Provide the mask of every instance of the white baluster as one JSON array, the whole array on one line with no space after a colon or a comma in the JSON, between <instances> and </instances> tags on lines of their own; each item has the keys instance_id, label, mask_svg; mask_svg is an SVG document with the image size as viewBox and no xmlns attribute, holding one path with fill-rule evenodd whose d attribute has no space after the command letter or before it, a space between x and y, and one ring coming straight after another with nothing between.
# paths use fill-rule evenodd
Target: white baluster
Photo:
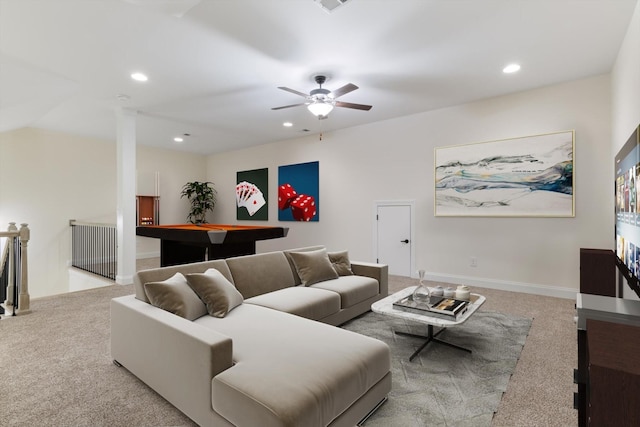
<instances>
[{"instance_id":1,"label":"white baluster","mask_svg":"<svg viewBox=\"0 0 640 427\"><path fill-rule=\"evenodd\" d=\"M30 312L30 297L28 291L28 265L27 248L30 237L30 231L27 223L22 223L19 231L20 235L21 267L21 280L17 314L25 314Z\"/></svg>"},{"instance_id":2,"label":"white baluster","mask_svg":"<svg viewBox=\"0 0 640 427\"><path fill-rule=\"evenodd\" d=\"M7 309L14 307L14 289L13 285L15 282L15 268L14 237L9 237L9 255L8 259L9 265L9 272L7 294L7 298L5 302ZM7 232L14 233L18 232L15 222L10 222Z\"/></svg>"}]
</instances>

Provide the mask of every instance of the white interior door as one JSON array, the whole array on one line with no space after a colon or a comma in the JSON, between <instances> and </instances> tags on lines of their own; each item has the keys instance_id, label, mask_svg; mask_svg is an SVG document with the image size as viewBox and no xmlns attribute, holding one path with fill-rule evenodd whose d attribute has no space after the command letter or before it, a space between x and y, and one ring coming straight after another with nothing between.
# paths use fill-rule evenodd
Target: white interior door
<instances>
[{"instance_id":1,"label":"white interior door","mask_svg":"<svg viewBox=\"0 0 640 427\"><path fill-rule=\"evenodd\" d=\"M413 260L412 212L413 208L412 204L407 203L387 204L380 203L376 205L376 258L379 263L388 264L389 268L389 274L411 277Z\"/></svg>"}]
</instances>

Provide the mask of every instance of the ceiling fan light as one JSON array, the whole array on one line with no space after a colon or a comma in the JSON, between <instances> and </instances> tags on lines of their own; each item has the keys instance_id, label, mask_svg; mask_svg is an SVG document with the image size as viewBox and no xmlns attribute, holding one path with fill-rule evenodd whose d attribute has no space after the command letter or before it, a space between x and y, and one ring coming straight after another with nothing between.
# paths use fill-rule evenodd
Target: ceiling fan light
<instances>
[{"instance_id":1,"label":"ceiling fan light","mask_svg":"<svg viewBox=\"0 0 640 427\"><path fill-rule=\"evenodd\" d=\"M318 102L313 102L307 106L308 110L317 117L326 116L332 111L333 107L332 103Z\"/></svg>"}]
</instances>

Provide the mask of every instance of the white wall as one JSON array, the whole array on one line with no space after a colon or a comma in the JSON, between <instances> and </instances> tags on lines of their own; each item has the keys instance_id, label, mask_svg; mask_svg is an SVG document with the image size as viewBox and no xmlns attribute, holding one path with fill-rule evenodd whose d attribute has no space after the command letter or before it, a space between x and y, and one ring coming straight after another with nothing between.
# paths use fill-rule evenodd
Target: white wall
<instances>
[{"instance_id":1,"label":"white wall","mask_svg":"<svg viewBox=\"0 0 640 427\"><path fill-rule=\"evenodd\" d=\"M612 151L610 155L611 164L617 152L628 139L634 130L640 123L640 0L637 5L626 35L619 52L611 74L612 85ZM625 286L623 298L639 299L636 294L629 288Z\"/></svg>"},{"instance_id":2,"label":"white wall","mask_svg":"<svg viewBox=\"0 0 640 427\"><path fill-rule=\"evenodd\" d=\"M0 134L0 226L5 230L9 222L28 223L31 231L31 239L28 245L29 253L29 289L31 298L66 292L69 280L67 264L70 259L70 233L69 220L74 219L86 221L115 223L116 174L115 163L115 144L52 131L28 128Z\"/></svg>"},{"instance_id":3,"label":"white wall","mask_svg":"<svg viewBox=\"0 0 640 427\"><path fill-rule=\"evenodd\" d=\"M567 296L579 288L579 247L611 248L612 244L611 203L611 178L613 171L610 160L610 81L607 75L587 79L324 134L322 142L315 135L212 156L208 160L208 179L216 183L221 197L214 220L218 222L235 222L234 190L236 171L269 167L269 224L277 224L277 166L318 160L320 164L320 221L316 223L278 223L290 227L289 237L259 243L258 251L324 243L330 249L349 249L352 259L372 261L373 223L373 205L376 200L416 199L416 265L430 272L430 277L455 282ZM576 130L576 218L436 218L433 214L433 147L495 140L572 129ZM477 257L477 268L469 267L470 256Z\"/></svg>"},{"instance_id":4,"label":"white wall","mask_svg":"<svg viewBox=\"0 0 640 427\"><path fill-rule=\"evenodd\" d=\"M640 1L638 1L630 24L611 73L612 87L612 159L628 139L632 132L640 123Z\"/></svg>"},{"instance_id":5,"label":"white wall","mask_svg":"<svg viewBox=\"0 0 640 427\"><path fill-rule=\"evenodd\" d=\"M68 266L70 262L70 239L69 218L83 221L116 223L116 144L111 141L104 141L58 132L29 128L16 131L0 133L0 227L6 230L9 222L28 223L31 230L31 239L29 243L29 292L33 298L102 285L107 282L95 280L81 280L74 275L71 286ZM188 212L189 202L180 198L180 188L189 180L206 180L206 159L199 155L139 146L137 150L137 171L142 174L160 172L160 217L162 223L184 223ZM138 238L138 256L159 256L159 244L157 239Z\"/></svg>"}]
</instances>

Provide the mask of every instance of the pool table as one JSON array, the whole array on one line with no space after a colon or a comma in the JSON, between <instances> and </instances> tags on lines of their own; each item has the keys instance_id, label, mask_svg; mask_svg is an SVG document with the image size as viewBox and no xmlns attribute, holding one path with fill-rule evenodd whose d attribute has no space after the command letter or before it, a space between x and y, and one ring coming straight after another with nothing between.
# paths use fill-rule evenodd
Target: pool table
<instances>
[{"instance_id":1,"label":"pool table","mask_svg":"<svg viewBox=\"0 0 640 427\"><path fill-rule=\"evenodd\" d=\"M255 254L255 241L286 237L288 232L288 227L253 226L218 224L176 224L174 225L160 225L138 226L136 230L136 235L146 237L159 238L161 242L161 266L175 265L203 261L207 259L218 259L236 256Z\"/></svg>"}]
</instances>

